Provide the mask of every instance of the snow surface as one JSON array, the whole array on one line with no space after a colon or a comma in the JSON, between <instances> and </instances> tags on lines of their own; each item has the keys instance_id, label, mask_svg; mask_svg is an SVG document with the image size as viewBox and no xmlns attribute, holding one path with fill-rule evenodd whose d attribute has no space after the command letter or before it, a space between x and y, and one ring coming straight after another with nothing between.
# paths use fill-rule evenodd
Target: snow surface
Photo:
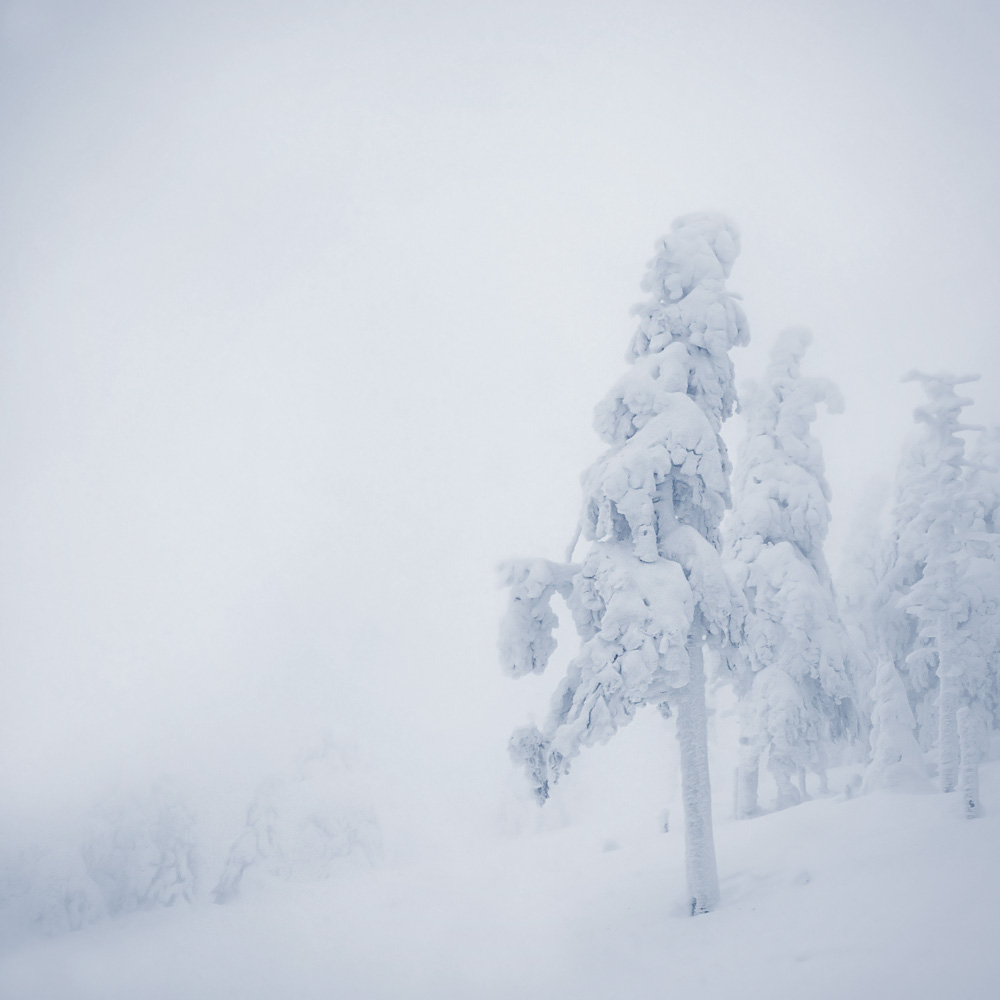
<instances>
[{"instance_id":1,"label":"snow surface","mask_svg":"<svg viewBox=\"0 0 1000 1000\"><path fill-rule=\"evenodd\" d=\"M273 884L268 894L222 906L205 903L132 914L0 954L0 997L22 1000L257 998L540 997L626 998L670 995L696 997L927 998L947 996L995 996L1000 960L994 941L1000 874L995 848L1000 836L1000 761L982 767L983 819L965 821L955 795L836 795L738 823L715 811L723 899L718 911L691 919L684 910L683 836L679 827L665 834L646 823L611 829L606 822L583 822L522 836L482 838L476 843L315 883ZM830 787L845 787L852 775L834 771Z\"/></svg>"}]
</instances>

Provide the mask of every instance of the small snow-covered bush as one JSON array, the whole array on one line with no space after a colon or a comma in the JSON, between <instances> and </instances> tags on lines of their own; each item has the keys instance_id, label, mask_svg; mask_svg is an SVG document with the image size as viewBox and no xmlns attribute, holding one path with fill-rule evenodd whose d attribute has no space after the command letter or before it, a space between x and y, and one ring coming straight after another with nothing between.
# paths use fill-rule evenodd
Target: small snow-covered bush
<instances>
[{"instance_id":1,"label":"small snow-covered bush","mask_svg":"<svg viewBox=\"0 0 1000 1000\"><path fill-rule=\"evenodd\" d=\"M310 881L325 879L343 867L358 865L369 866L381 858L381 835L363 772L350 750L328 739L316 752L307 754L290 774L270 777L262 783L247 810L245 826L230 849L220 877L211 895L219 903L230 901L251 885L258 888L269 880Z\"/></svg>"}]
</instances>

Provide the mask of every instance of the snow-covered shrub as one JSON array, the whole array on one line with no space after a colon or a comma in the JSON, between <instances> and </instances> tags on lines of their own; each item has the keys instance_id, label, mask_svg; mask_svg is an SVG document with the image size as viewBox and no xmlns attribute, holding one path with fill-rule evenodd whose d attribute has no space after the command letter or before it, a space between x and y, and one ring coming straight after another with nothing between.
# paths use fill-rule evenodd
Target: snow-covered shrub
<instances>
[{"instance_id":1,"label":"snow-covered shrub","mask_svg":"<svg viewBox=\"0 0 1000 1000\"><path fill-rule=\"evenodd\" d=\"M169 780L160 780L147 795L121 797L103 802L94 812L90 834L83 845L81 853L88 873L99 889L108 915L113 915L194 901L198 883L198 850L194 818Z\"/></svg>"},{"instance_id":2,"label":"snow-covered shrub","mask_svg":"<svg viewBox=\"0 0 1000 1000\"><path fill-rule=\"evenodd\" d=\"M37 933L49 935L78 930L107 917L107 909L99 888L88 873L78 845L74 843L45 843L39 841L0 862L0 938L9 942Z\"/></svg>"},{"instance_id":3,"label":"snow-covered shrub","mask_svg":"<svg viewBox=\"0 0 1000 1000\"><path fill-rule=\"evenodd\" d=\"M342 867L359 864L369 866L381 857L381 839L377 818L369 799L367 787L350 750L328 739L313 753L307 754L291 774L265 779L247 810L245 827L234 842L211 897L219 903L231 901L252 882L257 887L269 880L310 881L325 879Z\"/></svg>"}]
</instances>

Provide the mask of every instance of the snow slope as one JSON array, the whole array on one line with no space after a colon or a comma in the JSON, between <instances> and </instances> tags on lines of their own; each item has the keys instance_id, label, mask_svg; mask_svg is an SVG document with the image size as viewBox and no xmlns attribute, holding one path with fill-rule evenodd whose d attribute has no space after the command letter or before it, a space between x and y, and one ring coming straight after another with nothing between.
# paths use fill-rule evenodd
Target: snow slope
<instances>
[{"instance_id":1,"label":"snow slope","mask_svg":"<svg viewBox=\"0 0 1000 1000\"><path fill-rule=\"evenodd\" d=\"M224 906L202 903L123 917L0 955L0 996L7 1000L110 1000L378 998L638 998L665 995L696 997L929 998L996 995L1000 960L994 941L1000 902L1000 762L983 766L984 818L966 821L953 794L835 796L738 823L720 816L717 833L723 901L718 911L692 919L678 909L684 896L682 831L634 831L615 843L594 823L486 842L456 853L453 846L413 862L354 872L319 883L278 885L254 898Z\"/></svg>"}]
</instances>

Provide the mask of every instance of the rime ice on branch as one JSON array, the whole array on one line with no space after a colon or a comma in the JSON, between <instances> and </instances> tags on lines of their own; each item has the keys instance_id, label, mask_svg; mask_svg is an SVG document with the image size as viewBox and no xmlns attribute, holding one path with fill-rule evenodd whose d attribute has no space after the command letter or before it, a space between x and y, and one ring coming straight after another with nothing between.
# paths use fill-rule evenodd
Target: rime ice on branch
<instances>
[{"instance_id":1,"label":"rime ice on branch","mask_svg":"<svg viewBox=\"0 0 1000 1000\"><path fill-rule=\"evenodd\" d=\"M703 647L728 647L742 625L743 599L725 575L718 550L720 521L729 504L728 459L718 431L736 403L730 349L749 340L744 313L725 285L740 246L736 227L722 215L701 214L679 218L658 246L642 286L650 296L635 309L640 322L626 357L630 367L595 411L595 428L610 449L583 475L582 536L591 544L581 566L539 561L510 564L505 571L511 594L500 642L505 668L514 676L543 670L553 647L550 597L559 591L571 609L581 645L555 695L545 726L518 729L511 741L511 755L524 766L541 802L583 746L604 742L648 703L676 713L685 813L689 905L692 913L709 911L718 900L709 785Z\"/></svg>"},{"instance_id":2,"label":"rime ice on branch","mask_svg":"<svg viewBox=\"0 0 1000 1000\"><path fill-rule=\"evenodd\" d=\"M791 782L798 775L804 795L804 773L811 770L823 777L830 744L857 736L858 720L848 656L849 641L838 612L823 547L828 528L830 490L825 478L822 449L809 430L821 402L833 413L844 408L837 388L827 379L804 377L799 366L811 338L806 331L790 330L782 333L773 349L763 384L748 386L741 403L749 428L735 472L735 510L726 527L727 568L747 597L748 609L745 630L746 665L734 677L741 704L741 753L737 812L744 817L756 813L759 760L764 753L778 786L779 807L799 801L800 793Z\"/></svg>"}]
</instances>

